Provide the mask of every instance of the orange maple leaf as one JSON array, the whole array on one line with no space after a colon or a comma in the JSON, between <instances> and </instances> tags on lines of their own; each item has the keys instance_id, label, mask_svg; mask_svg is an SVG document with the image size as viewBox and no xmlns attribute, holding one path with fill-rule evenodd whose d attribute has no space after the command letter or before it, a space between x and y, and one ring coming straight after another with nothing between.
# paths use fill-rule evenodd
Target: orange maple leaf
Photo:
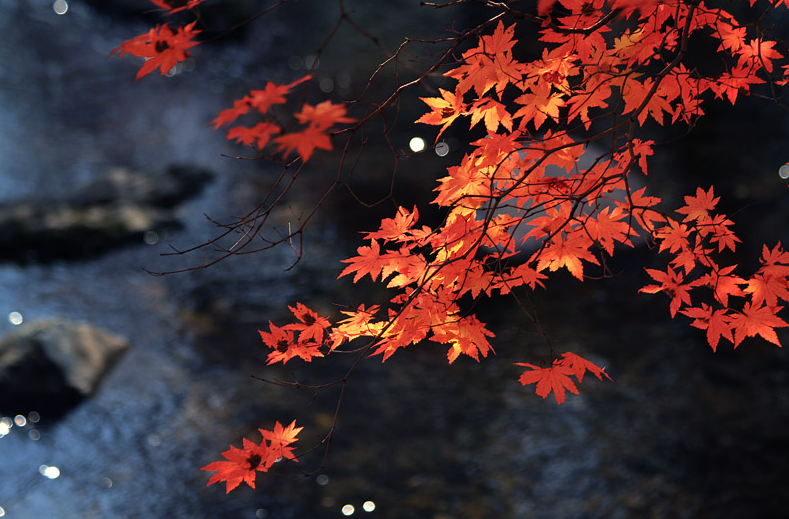
<instances>
[{"instance_id":1,"label":"orange maple leaf","mask_svg":"<svg viewBox=\"0 0 789 519\"><path fill-rule=\"evenodd\" d=\"M703 222L709 218L710 211L712 211L719 200L719 197L714 197L712 185L707 193L700 187L698 187L695 196L685 196L684 199L686 205L677 209L676 212L686 215L682 222L695 220L701 222Z\"/></svg>"},{"instance_id":2,"label":"orange maple leaf","mask_svg":"<svg viewBox=\"0 0 789 519\"><path fill-rule=\"evenodd\" d=\"M289 330L299 331L299 342L307 341L311 339L318 343L322 343L325 332L331 325L328 319L320 316L315 312L301 303L296 303L296 307L287 306L301 323L296 323L285 325L282 329Z\"/></svg>"},{"instance_id":3,"label":"orange maple leaf","mask_svg":"<svg viewBox=\"0 0 789 519\"><path fill-rule=\"evenodd\" d=\"M354 284L366 274L369 274L374 282L383 268L381 261L380 246L376 240L371 240L371 244L369 247L365 246L361 246L357 248L358 256L343 260L344 263L351 263L341 273L338 278L342 277L356 271L353 280Z\"/></svg>"},{"instance_id":4,"label":"orange maple leaf","mask_svg":"<svg viewBox=\"0 0 789 519\"><path fill-rule=\"evenodd\" d=\"M672 298L670 306L671 317L674 317L683 303L690 305L691 301L689 291L693 286L683 283L684 279L682 274L673 270L669 267L666 272L653 269L645 269L650 276L656 281L660 282L660 285L651 285L645 286L639 290L639 292L652 293L663 291Z\"/></svg>"},{"instance_id":5,"label":"orange maple leaf","mask_svg":"<svg viewBox=\"0 0 789 519\"><path fill-rule=\"evenodd\" d=\"M721 337L725 338L733 343L731 320L725 309L714 309L703 302L701 307L693 307L681 310L683 314L694 319L690 325L703 330L707 330L706 337L714 352L715 351Z\"/></svg>"},{"instance_id":6,"label":"orange maple leaf","mask_svg":"<svg viewBox=\"0 0 789 519\"><path fill-rule=\"evenodd\" d=\"M272 364L281 361L285 364L290 359L297 356L310 363L313 357L321 357L324 355L319 351L320 344L309 340L296 342L294 338L293 331L284 327L277 327L269 320L269 332L258 330L261 337L264 343L274 350L268 354L267 364Z\"/></svg>"},{"instance_id":7,"label":"orange maple leaf","mask_svg":"<svg viewBox=\"0 0 789 519\"><path fill-rule=\"evenodd\" d=\"M314 106L306 104L302 107L301 111L294 115L300 123L313 125L320 130L324 130L338 123L354 122L356 119L346 117L346 109L344 105L338 104L334 104L328 100Z\"/></svg>"},{"instance_id":8,"label":"orange maple leaf","mask_svg":"<svg viewBox=\"0 0 789 519\"><path fill-rule=\"evenodd\" d=\"M207 471L216 471L209 480L207 486L222 481L226 482L226 494L235 488L243 481L254 489L257 471L265 471L269 470L264 462L269 456L267 444L263 441L258 445L244 437L243 442L243 449L232 446L221 455L229 461L219 461L213 462L200 469Z\"/></svg>"},{"instance_id":9,"label":"orange maple leaf","mask_svg":"<svg viewBox=\"0 0 789 519\"><path fill-rule=\"evenodd\" d=\"M551 367L543 368L527 363L516 363L516 365L528 367L532 371L524 371L519 378L519 382L524 386L536 382L536 394L541 397L545 398L553 391L558 404L564 403L566 389L575 394L579 393L577 388L569 376L574 374L574 370L557 359L553 363Z\"/></svg>"},{"instance_id":10,"label":"orange maple leaf","mask_svg":"<svg viewBox=\"0 0 789 519\"><path fill-rule=\"evenodd\" d=\"M737 66L742 66L751 60L756 63L762 65L769 74L773 69L772 60L782 58L781 54L772 48L777 42L773 41L753 39L748 45L744 45L739 50L740 58Z\"/></svg>"},{"instance_id":11,"label":"orange maple leaf","mask_svg":"<svg viewBox=\"0 0 789 519\"><path fill-rule=\"evenodd\" d=\"M779 318L776 314L783 308L778 306L771 307L765 306L757 306L750 303L746 302L741 313L737 312L733 313L730 320L732 326L734 330L734 347L736 348L742 341L746 337L750 337L758 335L770 342L780 347L780 342L773 328L789 326L786 322Z\"/></svg>"},{"instance_id":12,"label":"orange maple leaf","mask_svg":"<svg viewBox=\"0 0 789 519\"><path fill-rule=\"evenodd\" d=\"M298 132L288 133L278 137L274 141L279 145L279 150L283 152L286 158L294 148L305 163L311 156L315 149L332 150L333 148L329 136L325 133L325 129L311 123L305 130Z\"/></svg>"},{"instance_id":13,"label":"orange maple leaf","mask_svg":"<svg viewBox=\"0 0 789 519\"><path fill-rule=\"evenodd\" d=\"M293 452L294 447L290 445L298 440L296 437L303 427L295 427L295 419L285 428L281 423L277 421L273 430L259 429L263 438L269 441L269 449L274 453L275 457L279 457L288 459L298 462Z\"/></svg>"},{"instance_id":14,"label":"orange maple leaf","mask_svg":"<svg viewBox=\"0 0 789 519\"><path fill-rule=\"evenodd\" d=\"M592 242L587 236L576 234L563 240L559 239L551 242L543 249L534 254L532 259L537 259L537 265L536 270L541 271L548 267L550 271L555 271L562 267L566 267L569 272L575 277L583 281L583 265L581 259L596 264L600 263L588 249Z\"/></svg>"},{"instance_id":15,"label":"orange maple leaf","mask_svg":"<svg viewBox=\"0 0 789 519\"><path fill-rule=\"evenodd\" d=\"M442 125L442 126L436 138L436 142L445 129L450 126L455 119L465 111L465 107L461 96L443 89L438 89L443 98L419 98L424 102L433 110L423 115L415 122L433 125Z\"/></svg>"}]
</instances>

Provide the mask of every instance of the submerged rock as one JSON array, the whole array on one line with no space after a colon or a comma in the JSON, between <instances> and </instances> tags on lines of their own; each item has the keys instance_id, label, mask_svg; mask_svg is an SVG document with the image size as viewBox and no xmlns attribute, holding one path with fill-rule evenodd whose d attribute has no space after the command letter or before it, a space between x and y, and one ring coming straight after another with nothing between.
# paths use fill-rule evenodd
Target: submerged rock
<instances>
[{"instance_id":1,"label":"submerged rock","mask_svg":"<svg viewBox=\"0 0 789 519\"><path fill-rule=\"evenodd\" d=\"M50 414L60 414L94 392L101 380L113 364L128 347L126 340L107 331L96 328L84 323L75 323L60 319L38 321L25 326L0 342L0 413L12 414L31 410L46 411Z\"/></svg>"},{"instance_id":2,"label":"submerged rock","mask_svg":"<svg viewBox=\"0 0 789 519\"><path fill-rule=\"evenodd\" d=\"M194 168L172 166L161 174L147 174L118 169L99 179L58 199L44 199L38 198L0 204L0 259L24 263L83 258L104 252L112 248L135 242L141 243L145 232L180 226L174 211L178 203L198 193L212 177L208 172Z\"/></svg>"}]
</instances>

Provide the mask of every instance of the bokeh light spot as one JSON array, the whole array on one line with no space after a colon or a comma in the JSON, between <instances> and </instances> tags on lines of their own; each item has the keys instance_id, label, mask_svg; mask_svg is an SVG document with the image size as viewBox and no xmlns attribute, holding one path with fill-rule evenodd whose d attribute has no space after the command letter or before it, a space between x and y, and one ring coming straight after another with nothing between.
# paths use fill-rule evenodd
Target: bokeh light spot
<instances>
[{"instance_id":1,"label":"bokeh light spot","mask_svg":"<svg viewBox=\"0 0 789 519\"><path fill-rule=\"evenodd\" d=\"M789 163L782 165L779 169L779 176L783 179L789 179Z\"/></svg>"},{"instance_id":2,"label":"bokeh light spot","mask_svg":"<svg viewBox=\"0 0 789 519\"><path fill-rule=\"evenodd\" d=\"M8 318L9 322L14 325L21 325L24 319L21 313L16 311L14 311L9 313Z\"/></svg>"},{"instance_id":3,"label":"bokeh light spot","mask_svg":"<svg viewBox=\"0 0 789 519\"><path fill-rule=\"evenodd\" d=\"M15 425L21 427L25 426L27 422L26 418L22 415L16 415L13 420Z\"/></svg>"},{"instance_id":4,"label":"bokeh light spot","mask_svg":"<svg viewBox=\"0 0 789 519\"><path fill-rule=\"evenodd\" d=\"M55 479L60 476L60 472L59 468L55 466L42 465L39 467L39 471L41 474L49 479Z\"/></svg>"},{"instance_id":5,"label":"bokeh light spot","mask_svg":"<svg viewBox=\"0 0 789 519\"><path fill-rule=\"evenodd\" d=\"M413 137L409 142L409 146L412 151L417 153L424 150L426 145L424 139L417 137Z\"/></svg>"},{"instance_id":6,"label":"bokeh light spot","mask_svg":"<svg viewBox=\"0 0 789 519\"><path fill-rule=\"evenodd\" d=\"M144 242L149 245L153 245L159 242L159 234L154 231L149 230L144 233L143 238Z\"/></svg>"},{"instance_id":7,"label":"bokeh light spot","mask_svg":"<svg viewBox=\"0 0 789 519\"><path fill-rule=\"evenodd\" d=\"M343 515L348 516L352 515L353 514L355 510L352 504L347 504L342 507L341 511Z\"/></svg>"},{"instance_id":8,"label":"bokeh light spot","mask_svg":"<svg viewBox=\"0 0 789 519\"><path fill-rule=\"evenodd\" d=\"M450 150L449 146L446 142L442 141L435 146L435 153L439 156L443 157L447 155L448 154Z\"/></svg>"},{"instance_id":9,"label":"bokeh light spot","mask_svg":"<svg viewBox=\"0 0 789 519\"><path fill-rule=\"evenodd\" d=\"M363 510L366 512L371 512L375 510L375 503L372 501L365 501L362 506Z\"/></svg>"},{"instance_id":10,"label":"bokeh light spot","mask_svg":"<svg viewBox=\"0 0 789 519\"><path fill-rule=\"evenodd\" d=\"M35 411L32 411L28 413L28 417L27 418L29 422L33 423L37 423L40 421L40 417L39 413Z\"/></svg>"},{"instance_id":11,"label":"bokeh light spot","mask_svg":"<svg viewBox=\"0 0 789 519\"><path fill-rule=\"evenodd\" d=\"M329 477L324 474L319 474L316 479L316 483L319 485L324 486L329 483Z\"/></svg>"},{"instance_id":12,"label":"bokeh light spot","mask_svg":"<svg viewBox=\"0 0 789 519\"><path fill-rule=\"evenodd\" d=\"M37 441L40 439L41 435L39 431L35 429L31 429L28 433L29 438L33 441Z\"/></svg>"},{"instance_id":13,"label":"bokeh light spot","mask_svg":"<svg viewBox=\"0 0 789 519\"><path fill-rule=\"evenodd\" d=\"M319 80L319 87L322 92L327 93L331 92L334 88L334 81L330 78L326 77Z\"/></svg>"},{"instance_id":14,"label":"bokeh light spot","mask_svg":"<svg viewBox=\"0 0 789 519\"><path fill-rule=\"evenodd\" d=\"M53 4L53 9L56 14L60 15L64 15L68 10L68 5L66 1L64 0L56 0Z\"/></svg>"}]
</instances>

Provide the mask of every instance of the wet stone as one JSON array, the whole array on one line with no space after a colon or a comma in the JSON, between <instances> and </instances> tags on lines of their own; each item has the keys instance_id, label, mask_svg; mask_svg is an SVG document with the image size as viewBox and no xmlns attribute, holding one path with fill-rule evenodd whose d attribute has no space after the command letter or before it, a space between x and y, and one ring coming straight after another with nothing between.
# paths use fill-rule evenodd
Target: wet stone
<instances>
[{"instance_id":1,"label":"wet stone","mask_svg":"<svg viewBox=\"0 0 789 519\"><path fill-rule=\"evenodd\" d=\"M106 373L128 347L126 340L109 332L84 323L71 322L61 319L48 319L27 324L0 341L0 413L11 414L29 409L35 409L51 414L60 414L94 392Z\"/></svg>"},{"instance_id":2,"label":"wet stone","mask_svg":"<svg viewBox=\"0 0 789 519\"><path fill-rule=\"evenodd\" d=\"M134 243L142 243L146 232L180 227L174 211L178 204L199 193L212 177L207 171L187 167L173 166L160 174L140 173L118 168L89 184L57 199L33 198L0 204L0 261L12 261L22 264L91 257L117 247Z\"/></svg>"}]
</instances>

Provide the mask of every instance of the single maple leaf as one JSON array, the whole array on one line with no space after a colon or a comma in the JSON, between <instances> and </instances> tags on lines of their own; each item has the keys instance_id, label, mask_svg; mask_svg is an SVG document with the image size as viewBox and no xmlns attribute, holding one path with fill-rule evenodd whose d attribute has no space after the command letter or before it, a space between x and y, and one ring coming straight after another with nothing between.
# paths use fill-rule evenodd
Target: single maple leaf
<instances>
[{"instance_id":1,"label":"single maple leaf","mask_svg":"<svg viewBox=\"0 0 789 519\"><path fill-rule=\"evenodd\" d=\"M564 352L560 363L571 368L579 383L582 382L584 374L587 370L591 372L601 381L603 376L611 380L610 376L606 373L604 367L600 367L593 363L571 352Z\"/></svg>"},{"instance_id":2,"label":"single maple leaf","mask_svg":"<svg viewBox=\"0 0 789 519\"><path fill-rule=\"evenodd\" d=\"M683 314L694 319L691 326L707 331L706 337L714 352L715 351L721 337L725 338L733 343L732 327L730 317L727 313L726 309L714 309L703 302L701 307L692 307L681 310Z\"/></svg>"},{"instance_id":3,"label":"single maple leaf","mask_svg":"<svg viewBox=\"0 0 789 519\"><path fill-rule=\"evenodd\" d=\"M532 259L537 259L536 271L541 271L548 267L550 271L555 271L562 267L566 267L569 272L579 280L583 281L583 260L599 265L598 261L589 249L593 242L587 236L580 234L575 234L565 239L556 239L534 254Z\"/></svg>"},{"instance_id":4,"label":"single maple leaf","mask_svg":"<svg viewBox=\"0 0 789 519\"><path fill-rule=\"evenodd\" d=\"M228 140L234 139L238 142L247 145L255 144L260 151L267 145L270 140L272 135L280 132L281 128L276 124L264 121L251 128L240 126L234 127L228 130L227 137Z\"/></svg>"},{"instance_id":5,"label":"single maple leaf","mask_svg":"<svg viewBox=\"0 0 789 519\"><path fill-rule=\"evenodd\" d=\"M558 404L564 403L566 389L575 394L579 393L577 388L569 376L574 374L573 369L563 364L559 360L555 360L552 366L548 368L543 368L527 363L516 363L516 365L527 367L532 371L524 371L519 378L519 382L525 386L536 382L536 394L541 397L545 398L553 391Z\"/></svg>"},{"instance_id":6,"label":"single maple leaf","mask_svg":"<svg viewBox=\"0 0 789 519\"><path fill-rule=\"evenodd\" d=\"M701 187L698 187L695 196L685 196L684 199L686 205L677 209L677 212L686 215L682 222L693 221L703 222L709 219L710 213L714 208L719 200L719 197L714 197L713 191L713 187L710 187L709 191L705 192Z\"/></svg>"},{"instance_id":7,"label":"single maple leaf","mask_svg":"<svg viewBox=\"0 0 789 519\"><path fill-rule=\"evenodd\" d=\"M656 231L656 238L662 240L658 250L661 252L667 249L673 254L681 250L685 250L689 248L688 239L690 232L687 226L669 218L667 221L668 225L662 227Z\"/></svg>"},{"instance_id":8,"label":"single maple leaf","mask_svg":"<svg viewBox=\"0 0 789 519\"><path fill-rule=\"evenodd\" d=\"M301 323L296 323L285 325L282 329L299 331L299 342L306 341L311 339L318 343L322 343L325 332L331 325L328 319L320 316L315 312L301 303L297 303L295 307L287 306Z\"/></svg>"},{"instance_id":9,"label":"single maple leaf","mask_svg":"<svg viewBox=\"0 0 789 519\"><path fill-rule=\"evenodd\" d=\"M739 285L747 284L746 280L736 276L729 275L737 265L732 265L712 272L699 279L698 284L706 284L714 290L715 297L724 307L728 307L728 295L739 296L744 296L745 294Z\"/></svg>"},{"instance_id":10,"label":"single maple leaf","mask_svg":"<svg viewBox=\"0 0 789 519\"><path fill-rule=\"evenodd\" d=\"M268 448L264 440L259 446L244 437L242 450L231 445L229 450L221 454L229 461L219 461L213 462L201 468L201 470L216 472L208 481L207 486L222 481L226 481L226 494L235 488L243 481L254 489L257 471L267 471L268 467L262 462L269 457Z\"/></svg>"},{"instance_id":11,"label":"single maple leaf","mask_svg":"<svg viewBox=\"0 0 789 519\"><path fill-rule=\"evenodd\" d=\"M298 461L293 453L293 449L290 445L298 440L296 437L303 427L295 427L295 420L286 427L283 427L281 423L277 421L273 430L259 429L259 431L265 440L269 440L269 451L273 453L276 459L280 457L292 460L297 462Z\"/></svg>"},{"instance_id":12,"label":"single maple leaf","mask_svg":"<svg viewBox=\"0 0 789 519\"><path fill-rule=\"evenodd\" d=\"M380 247L376 240L371 240L370 246L361 246L357 248L358 256L343 260L344 263L350 263L340 274L338 278L342 277L356 271L353 280L354 284L367 273L375 282L383 267L381 260Z\"/></svg>"},{"instance_id":13,"label":"single maple leaf","mask_svg":"<svg viewBox=\"0 0 789 519\"><path fill-rule=\"evenodd\" d=\"M325 133L325 129L311 123L305 130L299 132L287 133L274 139L286 158L294 148L305 163L311 156L315 149L332 150L332 145L329 136Z\"/></svg>"},{"instance_id":14,"label":"single maple leaf","mask_svg":"<svg viewBox=\"0 0 789 519\"><path fill-rule=\"evenodd\" d=\"M251 107L248 96L243 97L245 98L235 100L232 108L222 110L216 118L212 120L213 129L216 130L221 126L229 123L248 112ZM228 137L229 140L232 137Z\"/></svg>"},{"instance_id":15,"label":"single maple leaf","mask_svg":"<svg viewBox=\"0 0 789 519\"><path fill-rule=\"evenodd\" d=\"M760 305L763 301L769 306L776 306L779 298L785 301L789 301L789 285L786 277L767 274L757 273L747 281L748 285L743 292L752 294L751 300L754 305Z\"/></svg>"},{"instance_id":16,"label":"single maple leaf","mask_svg":"<svg viewBox=\"0 0 789 519\"><path fill-rule=\"evenodd\" d=\"M149 0L154 4L167 11L167 14L172 14L184 10L193 8L206 0Z\"/></svg>"},{"instance_id":17,"label":"single maple leaf","mask_svg":"<svg viewBox=\"0 0 789 519\"><path fill-rule=\"evenodd\" d=\"M356 121L352 118L346 117L346 109L344 105L339 104L335 104L327 100L314 106L306 104L302 107L301 111L294 115L300 123L313 125L320 130L325 130L337 123L346 123Z\"/></svg>"},{"instance_id":18,"label":"single maple leaf","mask_svg":"<svg viewBox=\"0 0 789 519\"><path fill-rule=\"evenodd\" d=\"M746 302L743 307L742 312L735 312L731 314L730 322L734 330L734 347L736 348L742 341L746 337L750 337L758 335L770 342L780 347L780 342L773 328L789 326L788 324L777 316L782 307L776 306L772 307L752 305L751 303Z\"/></svg>"},{"instance_id":19,"label":"single maple leaf","mask_svg":"<svg viewBox=\"0 0 789 519\"><path fill-rule=\"evenodd\" d=\"M285 95L289 94L292 88L312 78L311 74L307 75L288 84L282 85L276 84L270 81L264 86L263 90L251 90L249 95L245 97L249 104L263 114L267 113L271 106L284 103L286 102Z\"/></svg>"},{"instance_id":20,"label":"single maple leaf","mask_svg":"<svg viewBox=\"0 0 789 519\"><path fill-rule=\"evenodd\" d=\"M110 56L120 51L119 57L129 54L147 59L136 75L136 80L152 72L158 67L163 76L179 62L185 61L191 54L186 50L199 44L199 42L190 40L201 31L194 29L196 21L184 26L174 29L168 25L158 25L147 33L126 41L111 52Z\"/></svg>"},{"instance_id":21,"label":"single maple leaf","mask_svg":"<svg viewBox=\"0 0 789 519\"><path fill-rule=\"evenodd\" d=\"M436 143L445 129L451 125L453 121L465 111L465 107L461 96L443 89L438 89L443 98L419 98L424 102L433 110L419 118L416 122L432 125L442 125L442 126L436 138Z\"/></svg>"},{"instance_id":22,"label":"single maple leaf","mask_svg":"<svg viewBox=\"0 0 789 519\"><path fill-rule=\"evenodd\" d=\"M773 41L754 39L748 45L744 45L739 50L740 58L738 64L741 67L751 60L756 63L763 66L768 73L773 71L772 59L779 59L783 57L779 52L773 49L774 45L778 42Z\"/></svg>"},{"instance_id":23,"label":"single maple leaf","mask_svg":"<svg viewBox=\"0 0 789 519\"><path fill-rule=\"evenodd\" d=\"M653 269L645 269L650 276L656 281L660 282L660 285L651 285L645 286L639 290L639 292L652 293L663 291L672 298L670 306L671 317L674 317L683 303L690 305L691 301L689 291L693 286L683 283L684 279L682 274L673 270L669 267L666 272Z\"/></svg>"},{"instance_id":24,"label":"single maple leaf","mask_svg":"<svg viewBox=\"0 0 789 519\"><path fill-rule=\"evenodd\" d=\"M365 239L382 239L386 242L393 241L403 241L410 240L410 230L418 220L418 211L416 205L411 213L403 207L398 207L395 218L386 218L382 220L378 231L365 234Z\"/></svg>"}]
</instances>

